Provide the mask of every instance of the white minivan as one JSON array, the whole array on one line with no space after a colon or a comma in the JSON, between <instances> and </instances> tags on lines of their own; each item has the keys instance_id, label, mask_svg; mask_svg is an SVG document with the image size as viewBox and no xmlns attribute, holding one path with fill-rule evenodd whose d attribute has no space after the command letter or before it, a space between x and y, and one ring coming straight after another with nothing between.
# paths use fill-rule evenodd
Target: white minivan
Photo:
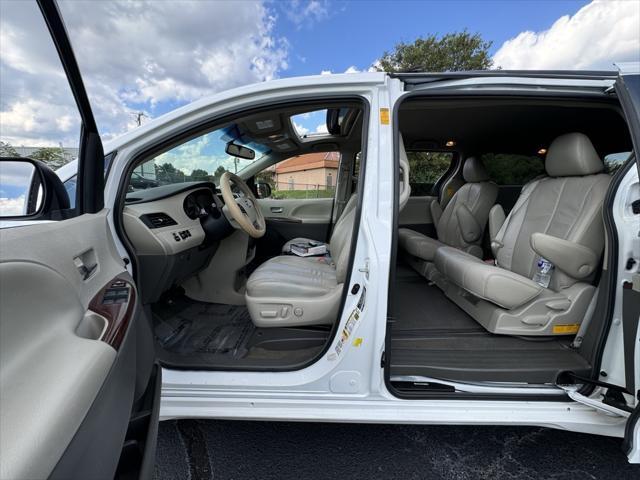
<instances>
[{"instance_id":1,"label":"white minivan","mask_svg":"<svg viewBox=\"0 0 640 480\"><path fill-rule=\"evenodd\" d=\"M283 79L235 89L189 104L102 145L74 56L56 5L43 0L40 4L83 120L78 160L56 174L41 162L20 157L1 159L1 192L21 190L21 214L3 214L0 255L0 441L2 478L86 478L152 475L158 420L192 418L436 424L535 425L617 437L631 462L640 463L640 269L640 187L636 154L640 145L640 65L620 65L620 72L514 71L391 74L367 73ZM296 116L321 116L324 127L312 135L296 127Z\"/></svg>"}]
</instances>

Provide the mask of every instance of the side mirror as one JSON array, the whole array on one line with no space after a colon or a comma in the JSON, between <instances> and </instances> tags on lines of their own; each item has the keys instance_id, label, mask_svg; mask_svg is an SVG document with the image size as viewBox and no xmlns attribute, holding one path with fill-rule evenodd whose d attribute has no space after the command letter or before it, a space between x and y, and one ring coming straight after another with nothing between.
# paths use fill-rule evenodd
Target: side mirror
<instances>
[{"instance_id":1,"label":"side mirror","mask_svg":"<svg viewBox=\"0 0 640 480\"><path fill-rule=\"evenodd\" d=\"M15 158L0 158L0 218L8 219L51 218L51 213L70 208L69 198L65 188L57 174L42 162L32 159L19 157Z\"/></svg>"},{"instance_id":2,"label":"side mirror","mask_svg":"<svg viewBox=\"0 0 640 480\"><path fill-rule=\"evenodd\" d=\"M262 199L266 198L270 198L272 194L272 190L270 185L267 183L256 183L255 185L257 198Z\"/></svg>"},{"instance_id":3,"label":"side mirror","mask_svg":"<svg viewBox=\"0 0 640 480\"><path fill-rule=\"evenodd\" d=\"M255 151L247 147L235 144L232 142L228 142L225 150L228 155L244 159L251 160L255 159Z\"/></svg>"}]
</instances>

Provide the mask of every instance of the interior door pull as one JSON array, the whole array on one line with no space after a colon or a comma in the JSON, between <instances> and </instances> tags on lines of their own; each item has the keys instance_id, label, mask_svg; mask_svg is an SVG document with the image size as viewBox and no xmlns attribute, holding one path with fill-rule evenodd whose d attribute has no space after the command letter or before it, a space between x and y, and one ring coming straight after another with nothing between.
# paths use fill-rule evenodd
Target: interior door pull
<instances>
[{"instance_id":1,"label":"interior door pull","mask_svg":"<svg viewBox=\"0 0 640 480\"><path fill-rule=\"evenodd\" d=\"M98 263L95 252L92 248L74 258L73 261L83 280L86 280L90 278L98 268Z\"/></svg>"},{"instance_id":2,"label":"interior door pull","mask_svg":"<svg viewBox=\"0 0 640 480\"><path fill-rule=\"evenodd\" d=\"M281 213L283 212L283 208L281 207L270 207L270 211L273 213Z\"/></svg>"},{"instance_id":3,"label":"interior door pull","mask_svg":"<svg viewBox=\"0 0 640 480\"><path fill-rule=\"evenodd\" d=\"M82 265L78 267L78 269L81 275L83 280L87 280L93 273L97 268L97 263L89 266Z\"/></svg>"}]
</instances>

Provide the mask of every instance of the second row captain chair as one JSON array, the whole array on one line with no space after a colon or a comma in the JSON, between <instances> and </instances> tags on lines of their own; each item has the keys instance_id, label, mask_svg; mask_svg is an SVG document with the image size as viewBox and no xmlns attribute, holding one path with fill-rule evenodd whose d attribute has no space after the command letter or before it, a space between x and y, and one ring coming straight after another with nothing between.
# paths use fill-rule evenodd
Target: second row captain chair
<instances>
[{"instance_id":1,"label":"second row captain chair","mask_svg":"<svg viewBox=\"0 0 640 480\"><path fill-rule=\"evenodd\" d=\"M452 246L481 259L483 253L481 245L484 231L490 211L496 200L498 192L498 186L489 180L489 176L481 160L475 157L468 157L463 168L463 177L466 183L456 192L443 210L437 201L433 201L430 206L431 214L437 233L437 239L429 237L418 232L405 228L399 229L398 234L399 247L405 252L404 257L413 268L428 279L433 281L437 271L433 265L436 250L443 246Z\"/></svg>"},{"instance_id":2,"label":"second row captain chair","mask_svg":"<svg viewBox=\"0 0 640 480\"><path fill-rule=\"evenodd\" d=\"M581 133L569 133L556 138L549 147L545 162L546 176L534 180L524 187L517 202L507 217L498 205L492 209L489 223L495 265L488 264L457 249L446 247L438 249L435 258L435 265L446 281L445 294L491 333L514 335L564 335L576 333L595 291L594 281L599 267L605 241L602 210L605 195L610 182L610 176L604 172L604 164L588 137ZM536 278L544 266L542 273L546 278Z\"/></svg>"}]
</instances>

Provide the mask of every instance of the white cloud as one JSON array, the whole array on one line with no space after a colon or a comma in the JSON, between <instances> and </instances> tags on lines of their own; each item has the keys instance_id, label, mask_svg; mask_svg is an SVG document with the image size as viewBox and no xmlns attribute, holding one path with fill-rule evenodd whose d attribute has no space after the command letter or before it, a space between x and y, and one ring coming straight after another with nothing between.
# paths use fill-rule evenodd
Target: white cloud
<instances>
[{"instance_id":1,"label":"white cloud","mask_svg":"<svg viewBox=\"0 0 640 480\"><path fill-rule=\"evenodd\" d=\"M381 64L380 59L376 59L368 68L367 71L370 72L376 72L380 71L379 68L381 68Z\"/></svg>"},{"instance_id":2,"label":"white cloud","mask_svg":"<svg viewBox=\"0 0 640 480\"><path fill-rule=\"evenodd\" d=\"M263 1L216 1L171 2L60 1L60 7L71 37L101 134L107 139L136 126L132 112L142 111L152 117L159 106L168 105L172 108L209 94L244 84L270 80L287 68L288 46L286 39L274 36L275 15ZM13 144L76 142L79 123L72 97L60 94L68 91L55 52L52 48L41 17L34 2L0 2L1 17L0 24L0 136Z\"/></svg>"},{"instance_id":3,"label":"white cloud","mask_svg":"<svg viewBox=\"0 0 640 480\"><path fill-rule=\"evenodd\" d=\"M318 125L315 130L316 133L328 133L326 122Z\"/></svg>"},{"instance_id":4,"label":"white cloud","mask_svg":"<svg viewBox=\"0 0 640 480\"><path fill-rule=\"evenodd\" d=\"M361 69L354 65L349 66L343 73L348 74L352 73L371 72L377 72L376 65L379 65L379 60L377 60L366 69ZM333 74L333 70L323 70L319 73L322 75L329 75Z\"/></svg>"},{"instance_id":5,"label":"white cloud","mask_svg":"<svg viewBox=\"0 0 640 480\"><path fill-rule=\"evenodd\" d=\"M613 69L613 62L640 61L640 1L601 1L597 0L581 8L572 16L562 16L547 30L540 32L525 31L505 42L493 57L495 67L507 69Z\"/></svg>"},{"instance_id":6,"label":"white cloud","mask_svg":"<svg viewBox=\"0 0 640 480\"><path fill-rule=\"evenodd\" d=\"M306 127L302 125L295 122L294 123L294 128L297 134L301 136L305 135L305 134L309 133L309 129Z\"/></svg>"},{"instance_id":7,"label":"white cloud","mask_svg":"<svg viewBox=\"0 0 640 480\"><path fill-rule=\"evenodd\" d=\"M0 198L0 217L15 216L25 215L25 195L23 194L18 197L14 198Z\"/></svg>"},{"instance_id":8,"label":"white cloud","mask_svg":"<svg viewBox=\"0 0 640 480\"><path fill-rule=\"evenodd\" d=\"M330 14L328 0L291 0L280 3L288 19L295 24L298 29L304 26L311 26L315 23L329 18Z\"/></svg>"}]
</instances>

